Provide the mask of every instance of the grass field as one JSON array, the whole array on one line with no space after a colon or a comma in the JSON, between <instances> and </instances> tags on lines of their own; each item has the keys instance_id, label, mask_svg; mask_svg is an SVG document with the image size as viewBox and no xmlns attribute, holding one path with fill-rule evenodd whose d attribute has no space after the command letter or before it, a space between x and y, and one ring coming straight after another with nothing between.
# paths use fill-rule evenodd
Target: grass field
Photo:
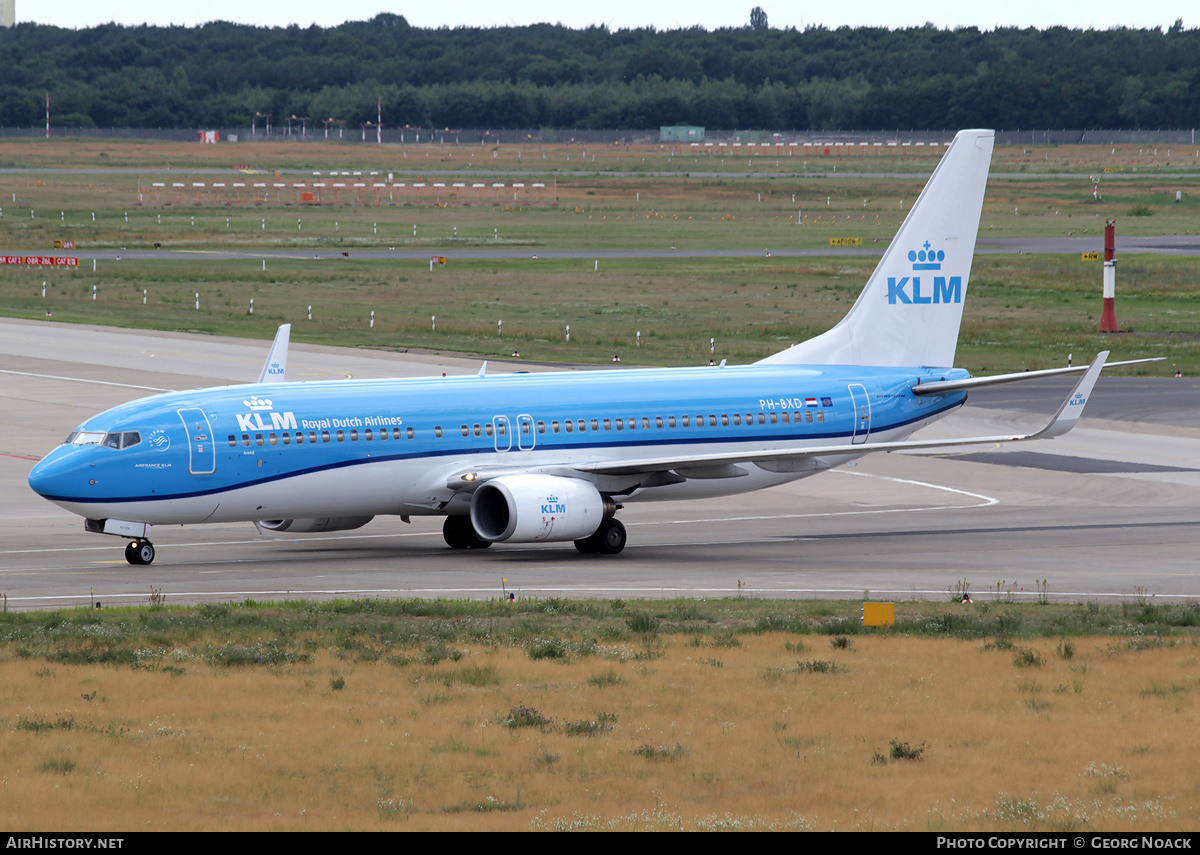
<instances>
[{"instance_id":1,"label":"grass field","mask_svg":"<svg viewBox=\"0 0 1200 855\"><path fill-rule=\"evenodd\" d=\"M268 144L221 146L126 142L20 140L0 142L0 162L30 169L0 176L0 247L16 251L51 252L54 240L73 240L77 249L130 250L158 246L195 252L178 261L104 260L75 269L7 268L0 275L0 310L10 315L270 338L278 322L295 322L295 340L401 349L417 348L584 363L621 359L644 364L694 364L715 356L737 362L758 358L828 328L847 309L935 163L933 154L821 157L810 172L801 158L752 155L738 174L698 168L720 157L687 157L657 146L584 151L582 146L499 148ZM1121 258L1118 277L1119 337L1098 335L1100 267L1077 256L977 256L958 362L973 371L1046 367L1108 347L1116 358L1168 357L1144 372L1200 371L1199 278L1194 258L1139 255ZM992 178L980 236L1091 236L1099 248L1104 219L1117 216L1122 234L1193 234L1200 230L1200 176L1193 154L1126 147L1000 148L993 165ZM514 169L557 187L558 203L511 204L467 196L465 203L397 198L386 204L234 204L211 189L216 177L303 179L307 168L390 171L410 185L424 174L410 164L511 182ZM549 250L670 249L761 249L760 257L551 260L534 256ZM475 246L515 249L529 257L500 261L452 260L432 271L427 260L356 259L356 249L426 249L432 255ZM868 253L801 260L767 257L772 247L825 247L836 237L859 237ZM185 191L158 190L158 203L132 166L171 172L163 183L183 183ZM204 259L209 249L238 249L250 255L240 262ZM1094 202L1084 168L1100 174L1103 202ZM291 259L257 259L255 249L289 252ZM232 169L233 160L249 160L251 175Z\"/></svg>"},{"instance_id":2,"label":"grass field","mask_svg":"<svg viewBox=\"0 0 1200 855\"><path fill-rule=\"evenodd\" d=\"M1195 606L1011 604L1001 592L993 602L900 602L896 630L862 631L857 604L726 601L358 602L219 605L4 615L0 620L0 748L5 756L0 822L29 830L844 830L1153 831L1194 829L1200 810L1194 775L1195 713L1199 689Z\"/></svg>"}]
</instances>

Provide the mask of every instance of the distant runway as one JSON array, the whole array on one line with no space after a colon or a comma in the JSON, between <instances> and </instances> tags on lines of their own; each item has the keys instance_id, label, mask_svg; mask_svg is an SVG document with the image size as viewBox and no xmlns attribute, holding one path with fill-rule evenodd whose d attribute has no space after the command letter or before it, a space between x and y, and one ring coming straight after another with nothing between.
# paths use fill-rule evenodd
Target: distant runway
<instances>
[{"instance_id":1,"label":"distant runway","mask_svg":"<svg viewBox=\"0 0 1200 855\"><path fill-rule=\"evenodd\" d=\"M1200 597L1200 383L1192 379L1103 377L1079 428L1057 441L926 454L873 455L859 465L746 496L685 503L629 504L622 513L630 543L619 557L580 556L571 545L498 545L486 551L452 551L442 544L440 520L378 518L361 531L287 538L262 538L251 525L154 529L158 558L148 569L126 565L120 538L86 534L80 520L33 495L24 480L31 466L87 417L110 406L159 390L248 381L256 378L268 345L263 342L0 319L0 590L11 608L145 603L153 586L174 602L345 596L491 597L512 590L519 596L684 597L943 597L963 583L977 596L1109 601L1143 596ZM1070 380L973 394L966 409L922 434L942 437L1027 431L1065 397ZM296 345L291 348L289 374L296 380L476 372L478 361ZM506 369L539 370L516 362Z\"/></svg>"},{"instance_id":2,"label":"distant runway","mask_svg":"<svg viewBox=\"0 0 1200 855\"><path fill-rule=\"evenodd\" d=\"M344 257L373 260L428 260L432 254L463 260L545 259L680 258L748 258L759 257L880 256L890 243L890 238L858 247L833 247L799 248L789 247L690 249L661 248L589 250L547 249L533 245L516 248L511 246L492 248L450 242L416 249L338 248L318 249L257 249L110 249L58 251L52 254L88 260L228 260L251 259L340 260ZM1104 251L1102 235L1040 238L999 238L981 237L977 243L976 255L1040 254L1064 254ZM1158 235L1137 237L1117 237L1116 253L1140 253L1193 256L1200 255L1200 235ZM0 255L32 255L29 250L0 250Z\"/></svg>"}]
</instances>

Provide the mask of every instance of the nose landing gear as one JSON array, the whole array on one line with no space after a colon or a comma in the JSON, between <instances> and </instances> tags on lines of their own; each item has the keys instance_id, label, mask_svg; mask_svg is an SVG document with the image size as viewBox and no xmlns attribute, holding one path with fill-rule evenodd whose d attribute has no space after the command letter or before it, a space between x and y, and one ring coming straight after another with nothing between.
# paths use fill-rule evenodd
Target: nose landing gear
<instances>
[{"instance_id":1,"label":"nose landing gear","mask_svg":"<svg viewBox=\"0 0 1200 855\"><path fill-rule=\"evenodd\" d=\"M131 565L148 565L153 562L155 555L155 549L153 545L150 541L142 539L134 539L127 544L125 550L125 559Z\"/></svg>"}]
</instances>

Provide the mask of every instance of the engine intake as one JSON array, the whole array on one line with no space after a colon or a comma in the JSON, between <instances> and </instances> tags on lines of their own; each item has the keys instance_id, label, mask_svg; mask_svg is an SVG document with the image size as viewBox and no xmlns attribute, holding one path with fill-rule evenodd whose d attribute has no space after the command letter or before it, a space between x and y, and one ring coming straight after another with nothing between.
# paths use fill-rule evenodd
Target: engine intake
<instances>
[{"instance_id":1,"label":"engine intake","mask_svg":"<svg viewBox=\"0 0 1200 855\"><path fill-rule=\"evenodd\" d=\"M498 477L481 485L472 496L470 516L473 528L481 539L496 542L549 542L578 540L592 535L604 520L615 512L615 504L601 495L593 484L583 480L546 475L525 474Z\"/></svg>"}]
</instances>

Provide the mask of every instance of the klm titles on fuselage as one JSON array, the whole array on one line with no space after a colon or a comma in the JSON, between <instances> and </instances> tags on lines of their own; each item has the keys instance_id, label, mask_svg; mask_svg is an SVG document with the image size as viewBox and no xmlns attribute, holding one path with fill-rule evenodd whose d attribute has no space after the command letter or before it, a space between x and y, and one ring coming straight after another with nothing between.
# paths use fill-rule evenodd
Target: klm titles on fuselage
<instances>
[{"instance_id":1,"label":"klm titles on fuselage","mask_svg":"<svg viewBox=\"0 0 1200 855\"><path fill-rule=\"evenodd\" d=\"M910 277L888 277L888 304L943 304L962 302L962 276L932 276L932 292L922 293L922 280L920 276L914 275ZM932 251L930 242L926 241L921 250L909 250L908 257L914 272L940 270L945 257L945 250Z\"/></svg>"},{"instance_id":2,"label":"klm titles on fuselage","mask_svg":"<svg viewBox=\"0 0 1200 855\"><path fill-rule=\"evenodd\" d=\"M377 427L396 427L403 424L403 419L399 417L374 415L370 416L328 417L316 419L297 419L293 411L275 412L271 401L252 396L249 400L242 402L254 412L234 414L241 432L284 430L318 430L342 428ZM264 413L269 420L264 419Z\"/></svg>"}]
</instances>

